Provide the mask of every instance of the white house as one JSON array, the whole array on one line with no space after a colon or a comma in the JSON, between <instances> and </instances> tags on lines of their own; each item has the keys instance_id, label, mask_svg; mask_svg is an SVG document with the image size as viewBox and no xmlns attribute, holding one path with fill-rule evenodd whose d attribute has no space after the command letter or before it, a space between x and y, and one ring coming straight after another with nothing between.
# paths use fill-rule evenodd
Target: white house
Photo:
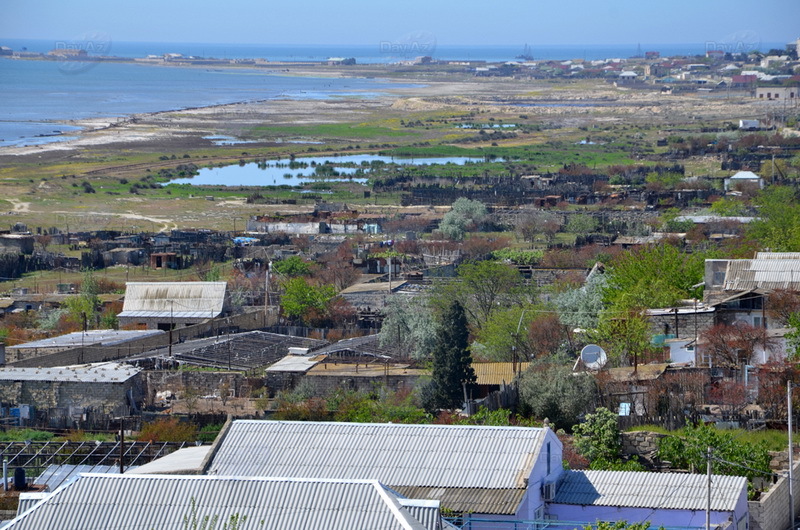
<instances>
[{"instance_id":1,"label":"white house","mask_svg":"<svg viewBox=\"0 0 800 530\"><path fill-rule=\"evenodd\" d=\"M736 189L737 184L750 184L758 186L760 188L764 187L764 180L756 174L750 171L740 171L732 176L724 179L724 190L727 192Z\"/></svg>"}]
</instances>

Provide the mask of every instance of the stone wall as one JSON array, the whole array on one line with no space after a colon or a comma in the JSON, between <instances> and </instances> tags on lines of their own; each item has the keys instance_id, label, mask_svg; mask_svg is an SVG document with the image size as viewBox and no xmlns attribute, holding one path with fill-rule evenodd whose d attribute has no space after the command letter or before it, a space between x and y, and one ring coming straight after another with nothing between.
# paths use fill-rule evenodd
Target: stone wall
<instances>
[{"instance_id":1,"label":"stone wall","mask_svg":"<svg viewBox=\"0 0 800 530\"><path fill-rule=\"evenodd\" d=\"M243 393L249 393L249 384L243 374L235 372L183 371L149 371L144 373L144 400L146 405L151 405L155 403L156 392L169 391L181 398L185 393L187 389L191 388L197 396L219 396L221 390L226 383L233 397L243 397Z\"/></svg>"},{"instance_id":2,"label":"stone wall","mask_svg":"<svg viewBox=\"0 0 800 530\"><path fill-rule=\"evenodd\" d=\"M420 377L419 375L396 375L369 377L346 375L313 375L309 374L302 378L313 385L316 396L324 396L329 394L338 389L342 389L363 392L369 392L373 390L378 386L384 386L390 391L396 392L400 390L413 389L416 385Z\"/></svg>"},{"instance_id":3,"label":"stone wall","mask_svg":"<svg viewBox=\"0 0 800 530\"><path fill-rule=\"evenodd\" d=\"M622 432L622 449L623 455L630 457L637 457L650 464L654 464L658 449L659 440L666 435L647 431Z\"/></svg>"},{"instance_id":4,"label":"stone wall","mask_svg":"<svg viewBox=\"0 0 800 530\"><path fill-rule=\"evenodd\" d=\"M88 346L84 348L75 348L61 352L23 360L13 363L13 367L51 367L96 362L104 362L142 353L154 349L169 346L169 334L163 334L130 341L116 346ZM254 311L174 330L172 334L174 343L201 337L212 336L223 330L226 332L254 330L273 325L277 322L277 313L270 313L268 318L263 311Z\"/></svg>"},{"instance_id":5,"label":"stone wall","mask_svg":"<svg viewBox=\"0 0 800 530\"><path fill-rule=\"evenodd\" d=\"M6 382L0 386L0 402L5 406L15 407L21 404L27 404L38 410L48 411L52 409L67 409L71 407L90 409L107 413L118 412L129 414L128 391L132 392L134 400L141 401L142 395L141 375L137 375L122 383L98 382L40 381L28 381Z\"/></svg>"}]
</instances>

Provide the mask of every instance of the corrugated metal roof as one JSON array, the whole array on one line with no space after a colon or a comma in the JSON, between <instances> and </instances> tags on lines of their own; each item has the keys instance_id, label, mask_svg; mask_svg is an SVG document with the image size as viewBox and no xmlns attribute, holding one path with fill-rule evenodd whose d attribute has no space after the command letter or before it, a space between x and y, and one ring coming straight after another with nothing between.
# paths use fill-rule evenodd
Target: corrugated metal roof
<instances>
[{"instance_id":1,"label":"corrugated metal roof","mask_svg":"<svg viewBox=\"0 0 800 530\"><path fill-rule=\"evenodd\" d=\"M50 465L35 479L34 483L38 485L46 485L50 491L65 483L83 473L94 473L98 474L119 473L119 465L72 465L64 464L62 465ZM141 466L130 466L125 471L131 471L139 468ZM20 509L17 513L21 513ZM208 448L211 446L204 446Z\"/></svg>"},{"instance_id":2,"label":"corrugated metal roof","mask_svg":"<svg viewBox=\"0 0 800 530\"><path fill-rule=\"evenodd\" d=\"M109 362L105 363L98 363L48 368L20 368L8 367L0 368L0 381L48 381L71 382L87 382L120 383L126 381L140 372L140 368L131 365L120 363Z\"/></svg>"},{"instance_id":3,"label":"corrugated metal roof","mask_svg":"<svg viewBox=\"0 0 800 530\"><path fill-rule=\"evenodd\" d=\"M486 363L473 363L472 366L477 377L476 384L481 385L494 385L509 384L514 380L513 363L507 362L488 362ZM523 372L529 367L530 363L517 363L517 373Z\"/></svg>"},{"instance_id":4,"label":"corrugated metal roof","mask_svg":"<svg viewBox=\"0 0 800 530\"><path fill-rule=\"evenodd\" d=\"M227 282L127 282L126 287L126 293L122 313L118 316L123 317L211 318L219 315L223 311Z\"/></svg>"},{"instance_id":5,"label":"corrugated metal roof","mask_svg":"<svg viewBox=\"0 0 800 530\"><path fill-rule=\"evenodd\" d=\"M800 260L800 252L756 252L756 259L796 259Z\"/></svg>"},{"instance_id":6,"label":"corrugated metal roof","mask_svg":"<svg viewBox=\"0 0 800 530\"><path fill-rule=\"evenodd\" d=\"M450 525L444 526L444 522L441 517L440 504L438 501L425 499L410 499L398 497L398 501L403 508L413 517L429 530L441 530L444 528L457 528Z\"/></svg>"},{"instance_id":7,"label":"corrugated metal roof","mask_svg":"<svg viewBox=\"0 0 800 530\"><path fill-rule=\"evenodd\" d=\"M554 503L563 504L690 510L704 510L706 506L707 492L707 476L698 474L635 472L617 471L566 471L558 485ZM711 502L711 509L715 511L733 511L742 494L746 495L748 480L744 477L712 475Z\"/></svg>"},{"instance_id":8,"label":"corrugated metal roof","mask_svg":"<svg viewBox=\"0 0 800 530\"><path fill-rule=\"evenodd\" d=\"M780 289L800 290L800 259L782 259L774 258L743 260L730 260L728 263L723 286L723 290L744 291L756 289L765 289L769 290Z\"/></svg>"},{"instance_id":9,"label":"corrugated metal roof","mask_svg":"<svg viewBox=\"0 0 800 530\"><path fill-rule=\"evenodd\" d=\"M440 501L444 507L459 512L490 514L501 514L506 515L515 513L525 497L526 489L522 488L498 488L494 489L480 488L455 488L400 486L394 489L404 496L418 498L434 499Z\"/></svg>"},{"instance_id":10,"label":"corrugated metal roof","mask_svg":"<svg viewBox=\"0 0 800 530\"><path fill-rule=\"evenodd\" d=\"M546 431L539 428L477 426L378 424L238 420L233 422L210 467L210 474L249 476L285 476L360 479L374 478L399 491L404 487L427 487L438 494L429 498L439 499L445 507L455 510L470 509L483 513L514 513L527 486L526 482L539 455ZM490 490L520 490L496 512L496 492ZM472 497L463 499L463 491L471 489Z\"/></svg>"},{"instance_id":11,"label":"corrugated metal roof","mask_svg":"<svg viewBox=\"0 0 800 530\"><path fill-rule=\"evenodd\" d=\"M204 460L213 446L207 445L202 446L185 447L140 466L133 466L126 469L125 472L131 474L199 474Z\"/></svg>"},{"instance_id":12,"label":"corrugated metal roof","mask_svg":"<svg viewBox=\"0 0 800 530\"><path fill-rule=\"evenodd\" d=\"M84 332L75 332L55 337L48 338L7 347L8 350L34 348L56 348L61 347L66 348L75 347L83 345L95 345L99 344L108 345L114 345L126 342L156 335L164 334L164 330L88 330Z\"/></svg>"},{"instance_id":13,"label":"corrugated metal roof","mask_svg":"<svg viewBox=\"0 0 800 530\"><path fill-rule=\"evenodd\" d=\"M103 475L87 474L60 488L49 497L12 521L4 528L18 530L109 528L179 530L196 526L215 530L230 526L234 519L238 530L259 530L299 528L426 530L424 526L404 509L393 494L376 481L350 481L344 480L145 475Z\"/></svg>"}]
</instances>

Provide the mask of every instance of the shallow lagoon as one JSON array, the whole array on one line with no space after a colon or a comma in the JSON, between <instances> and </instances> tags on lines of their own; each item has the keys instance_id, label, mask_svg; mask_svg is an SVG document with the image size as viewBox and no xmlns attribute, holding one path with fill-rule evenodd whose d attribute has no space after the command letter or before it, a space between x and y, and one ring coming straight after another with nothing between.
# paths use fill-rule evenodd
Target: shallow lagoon
<instances>
[{"instance_id":1,"label":"shallow lagoon","mask_svg":"<svg viewBox=\"0 0 800 530\"><path fill-rule=\"evenodd\" d=\"M406 158L364 154L333 157L306 157L291 159L268 160L261 163L253 162L242 165L231 165L223 167L200 169L198 175L191 178L180 178L169 182L176 184L242 186L299 186L307 183L321 180L330 181L345 181L365 183L372 164L377 163L407 165L451 164L462 165L469 163L485 162L483 158L454 157Z\"/></svg>"}]
</instances>

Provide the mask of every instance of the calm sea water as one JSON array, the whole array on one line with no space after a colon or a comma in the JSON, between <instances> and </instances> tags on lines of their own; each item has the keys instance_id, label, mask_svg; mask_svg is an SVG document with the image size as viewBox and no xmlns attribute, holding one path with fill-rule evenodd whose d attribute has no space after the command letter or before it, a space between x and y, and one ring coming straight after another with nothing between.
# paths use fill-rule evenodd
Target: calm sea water
<instances>
[{"instance_id":1,"label":"calm sea water","mask_svg":"<svg viewBox=\"0 0 800 530\"><path fill-rule=\"evenodd\" d=\"M251 69L174 68L131 64L99 63L76 73L64 73L58 61L35 61L0 58L0 145L29 145L62 139L52 135L59 131L66 134L76 129L59 122L97 117L123 117L128 115L239 102L285 98L298 99L323 99L344 95L376 96L387 87L409 86L368 79L344 79L293 77Z\"/></svg>"},{"instance_id":2,"label":"calm sea water","mask_svg":"<svg viewBox=\"0 0 800 530\"><path fill-rule=\"evenodd\" d=\"M379 80L361 79L330 79L284 76L255 69L174 68L129 64L99 63L76 68L54 61L22 61L0 57L0 146L33 144L63 140L75 129L63 122L94 117L122 117L137 113L154 112L237 102L281 98L326 98L350 94L373 95L390 85ZM332 57L355 57L359 63L389 63L421 55L431 55L437 59L500 61L513 60L523 52L524 46L457 46L436 44L435 39L423 35L414 40L355 46L280 46L185 43L139 43L106 41L93 44L104 54L125 57L140 57L169 53L231 59L262 58L274 61L317 61ZM531 46L528 50L535 59L594 59L630 57L640 51L636 45L599 46L541 46ZM659 51L663 56L704 54L708 44L686 44L642 45L641 49ZM14 49L45 53L64 44L56 41L4 39L0 44ZM759 43L761 49L784 46L776 43ZM86 42L66 43L86 46Z\"/></svg>"}]
</instances>

